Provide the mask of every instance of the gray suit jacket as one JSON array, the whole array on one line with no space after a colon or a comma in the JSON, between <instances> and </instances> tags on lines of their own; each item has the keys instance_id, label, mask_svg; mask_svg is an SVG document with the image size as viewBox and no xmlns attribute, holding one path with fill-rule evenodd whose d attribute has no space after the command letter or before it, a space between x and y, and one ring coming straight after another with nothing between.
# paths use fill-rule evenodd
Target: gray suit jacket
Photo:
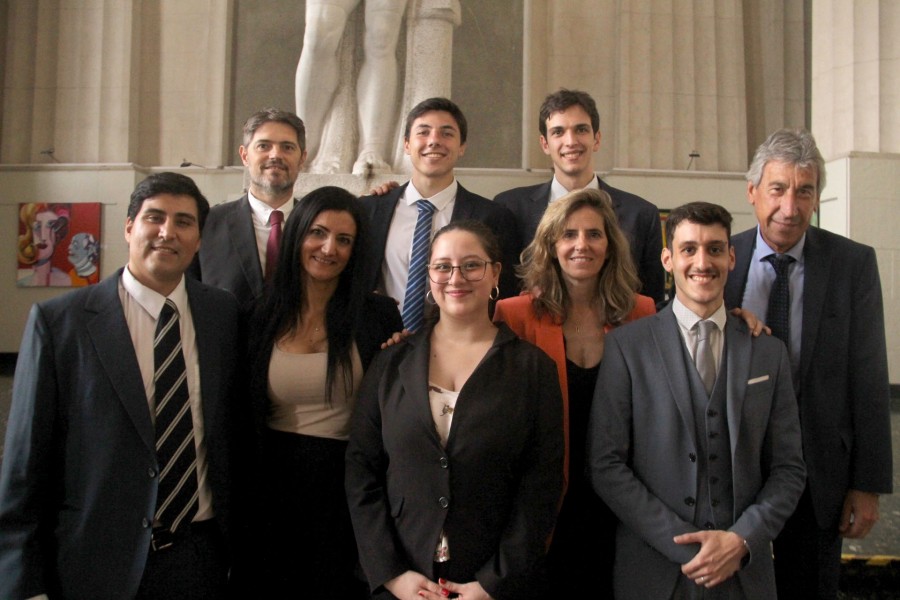
<instances>
[{"instance_id":1,"label":"gray suit jacket","mask_svg":"<svg viewBox=\"0 0 900 600\"><path fill-rule=\"evenodd\" d=\"M688 372L685 368L683 342L670 304L659 313L624 325L607 335L591 416L588 441L589 475L595 490L623 522L618 531L614 582L617 598L670 598L683 564L689 562L699 549L696 545L675 545L673 536L699 530L693 525L698 485L697 445ZM745 538L751 550L750 561L737 575L748 598L774 598L775 584L770 545L795 507L804 487L805 470L800 447L800 430L786 349L779 340L765 336L753 339L742 321L728 316L723 353L727 353L727 419L731 443L735 532Z\"/></svg>"},{"instance_id":2,"label":"gray suit jacket","mask_svg":"<svg viewBox=\"0 0 900 600\"><path fill-rule=\"evenodd\" d=\"M33 306L18 357L0 486L0 598L26 598L46 592L52 598L123 598L135 596L148 553L157 491L155 433L138 363L118 292L121 270L102 282ZM229 294L187 279L186 283L195 331L199 363L209 482L216 521L230 539L238 419L232 397L238 365L235 349L239 347L237 304Z\"/></svg>"},{"instance_id":3,"label":"gray suit jacket","mask_svg":"<svg viewBox=\"0 0 900 600\"><path fill-rule=\"evenodd\" d=\"M804 452L812 501L819 527L837 528L846 492L850 489L879 493L891 493L893 473L890 422L890 396L881 287L875 253L872 248L818 228L809 227L803 257L805 262L803 313L799 375L797 384ZM757 232L754 228L734 236L732 240L736 255L736 265L727 282L725 300L729 308L741 306Z\"/></svg>"},{"instance_id":4,"label":"gray suit jacket","mask_svg":"<svg viewBox=\"0 0 900 600\"><path fill-rule=\"evenodd\" d=\"M657 304L664 299L665 275L661 262L662 237L659 213L657 207L643 198L608 185L598 177L600 188L610 194L619 224L629 241L636 270L642 284L641 294L652 297ZM537 185L517 188L503 192L495 197L495 202L508 208L515 216L518 245L515 253L517 265L522 250L533 240L537 227L549 202L552 181Z\"/></svg>"}]
</instances>

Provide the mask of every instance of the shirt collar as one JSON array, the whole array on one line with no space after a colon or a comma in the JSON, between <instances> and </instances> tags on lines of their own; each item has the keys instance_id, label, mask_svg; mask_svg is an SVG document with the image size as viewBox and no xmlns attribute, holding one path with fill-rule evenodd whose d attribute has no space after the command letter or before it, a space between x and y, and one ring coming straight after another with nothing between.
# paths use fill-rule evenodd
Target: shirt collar
<instances>
[{"instance_id":1,"label":"shirt collar","mask_svg":"<svg viewBox=\"0 0 900 600\"><path fill-rule=\"evenodd\" d=\"M124 289L154 320L158 318L166 299L171 299L175 304L181 316L185 315L188 307L188 300L184 275L174 290L167 296L162 295L139 282L130 272L127 265L122 273L121 281Z\"/></svg>"},{"instance_id":2,"label":"shirt collar","mask_svg":"<svg viewBox=\"0 0 900 600\"><path fill-rule=\"evenodd\" d=\"M442 210L456 197L459 185L457 180L454 178L453 182L447 187L428 199L436 208L437 213ZM411 206L421 199L425 199L423 195L415 188L414 184L410 180L404 195L404 200L406 204Z\"/></svg>"},{"instance_id":3,"label":"shirt collar","mask_svg":"<svg viewBox=\"0 0 900 600\"><path fill-rule=\"evenodd\" d=\"M294 199L291 198L279 207L273 208L264 202L255 197L249 190L247 193L248 199L252 212L257 219L264 224L268 224L270 215L275 210L280 210L283 214L284 221L286 221L294 205Z\"/></svg>"},{"instance_id":4,"label":"shirt collar","mask_svg":"<svg viewBox=\"0 0 900 600\"><path fill-rule=\"evenodd\" d=\"M555 174L551 183L550 198L550 202L554 201L569 193L570 193L557 178ZM595 174L583 189L600 189L599 180Z\"/></svg>"},{"instance_id":5,"label":"shirt collar","mask_svg":"<svg viewBox=\"0 0 900 600\"><path fill-rule=\"evenodd\" d=\"M766 242L761 233L759 226L757 226L757 231L755 251L755 260L760 261L773 254L778 254ZM800 240L784 254L793 257L797 263L803 262L803 250L805 245L806 233L805 231Z\"/></svg>"},{"instance_id":6,"label":"shirt collar","mask_svg":"<svg viewBox=\"0 0 900 600\"><path fill-rule=\"evenodd\" d=\"M676 296L673 301L672 308L677 320L682 327L689 331L693 328L695 324L703 319L684 305ZM727 312L723 301L719 308L707 319L715 323L719 331L723 331L727 320Z\"/></svg>"}]
</instances>

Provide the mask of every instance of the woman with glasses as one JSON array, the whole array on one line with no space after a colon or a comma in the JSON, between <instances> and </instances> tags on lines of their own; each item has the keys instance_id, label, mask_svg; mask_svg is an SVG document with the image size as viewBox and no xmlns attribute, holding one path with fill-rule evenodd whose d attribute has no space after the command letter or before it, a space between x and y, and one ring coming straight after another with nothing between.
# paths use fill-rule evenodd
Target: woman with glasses
<instances>
[{"instance_id":1,"label":"woman with glasses","mask_svg":"<svg viewBox=\"0 0 900 600\"><path fill-rule=\"evenodd\" d=\"M598 597L612 597L611 579L616 521L613 515L593 491L585 474L587 426L599 365L603 355L605 333L618 325L655 312L653 299L636 293L639 283L626 239L619 227L608 194L601 190L585 189L568 194L549 205L538 226L534 240L523 252L520 274L529 293L500 301L496 307L494 319L505 323L522 338L535 344L555 360L562 389L567 437L567 488L548 555L549 578L552 592L559 597L575 597L587 588L584 576L590 575L590 589Z\"/></svg>"},{"instance_id":2,"label":"woman with glasses","mask_svg":"<svg viewBox=\"0 0 900 600\"><path fill-rule=\"evenodd\" d=\"M356 197L337 187L319 188L301 199L286 221L277 269L272 284L254 314L251 329L251 387L263 460L259 508L266 523L255 551L264 571L259 581L270 596L347 599L366 597L365 584L353 574L357 566L356 548L344 492L344 460L350 421L363 373L385 338L403 327L395 301L363 290L361 249L366 248L364 217Z\"/></svg>"},{"instance_id":3,"label":"woman with glasses","mask_svg":"<svg viewBox=\"0 0 900 600\"><path fill-rule=\"evenodd\" d=\"M504 325L491 323L488 304L496 297L501 267L499 245L490 230L476 221L457 221L441 229L434 238L428 263L429 299L436 306L436 321L406 340L380 353L363 381L352 425L347 457L346 488L362 565L375 598L436 599L458 595L467 599L544 597L542 562L562 491L563 455L562 402L555 366L543 352L521 340Z\"/></svg>"}]
</instances>

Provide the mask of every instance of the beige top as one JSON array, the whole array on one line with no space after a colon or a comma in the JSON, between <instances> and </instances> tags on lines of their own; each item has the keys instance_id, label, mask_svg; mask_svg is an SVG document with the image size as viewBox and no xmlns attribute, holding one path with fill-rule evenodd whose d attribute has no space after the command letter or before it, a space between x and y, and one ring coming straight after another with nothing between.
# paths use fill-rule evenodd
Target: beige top
<instances>
[{"instance_id":1,"label":"beige top","mask_svg":"<svg viewBox=\"0 0 900 600\"><path fill-rule=\"evenodd\" d=\"M298 354L284 351L275 344L270 361L268 381L269 413L266 421L269 428L280 431L333 439L347 440L349 436L349 422L355 403L355 395L347 399L345 393L344 379L339 369L336 375L330 405L325 401L325 387L327 367L327 353ZM357 392L364 372L355 343L351 353L353 372L353 390Z\"/></svg>"}]
</instances>

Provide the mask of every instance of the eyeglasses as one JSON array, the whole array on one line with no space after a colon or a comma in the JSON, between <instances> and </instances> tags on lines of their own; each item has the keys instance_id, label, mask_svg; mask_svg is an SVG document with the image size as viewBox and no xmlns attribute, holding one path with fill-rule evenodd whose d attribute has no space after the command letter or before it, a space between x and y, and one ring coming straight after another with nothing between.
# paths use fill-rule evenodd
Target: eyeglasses
<instances>
[{"instance_id":1,"label":"eyeglasses","mask_svg":"<svg viewBox=\"0 0 900 600\"><path fill-rule=\"evenodd\" d=\"M453 270L457 269L465 280L469 282L476 282L480 281L484 278L488 264L494 265L495 261L474 260L464 261L461 265L452 265L449 263L436 263L428 265L428 273L430 280L435 283L442 284L448 283L452 278Z\"/></svg>"}]
</instances>

